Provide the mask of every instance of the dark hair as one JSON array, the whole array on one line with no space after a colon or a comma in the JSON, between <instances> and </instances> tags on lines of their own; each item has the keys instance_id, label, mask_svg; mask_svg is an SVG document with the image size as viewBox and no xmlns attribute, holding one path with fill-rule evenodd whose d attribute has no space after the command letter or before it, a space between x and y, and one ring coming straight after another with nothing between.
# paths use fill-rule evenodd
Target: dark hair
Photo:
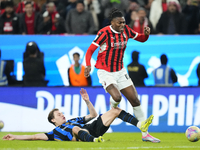
<instances>
[{"instance_id":1,"label":"dark hair","mask_svg":"<svg viewBox=\"0 0 200 150\"><path fill-rule=\"evenodd\" d=\"M132 54L132 59L135 63L136 60L138 63L139 56L139 52L137 51L133 51Z\"/></svg>"},{"instance_id":2,"label":"dark hair","mask_svg":"<svg viewBox=\"0 0 200 150\"><path fill-rule=\"evenodd\" d=\"M166 65L168 60L167 56L164 54L162 54L160 58L161 62L161 64L165 64Z\"/></svg>"},{"instance_id":3,"label":"dark hair","mask_svg":"<svg viewBox=\"0 0 200 150\"><path fill-rule=\"evenodd\" d=\"M60 110L56 108L54 109L49 112L48 119L49 122L55 125L54 122L50 121L53 119L54 119L54 113L55 111L59 111Z\"/></svg>"},{"instance_id":4,"label":"dark hair","mask_svg":"<svg viewBox=\"0 0 200 150\"><path fill-rule=\"evenodd\" d=\"M80 57L80 54L77 52L73 53L73 56L76 55L79 57Z\"/></svg>"},{"instance_id":5,"label":"dark hair","mask_svg":"<svg viewBox=\"0 0 200 150\"><path fill-rule=\"evenodd\" d=\"M111 22L114 18L119 17L123 17L123 16L122 12L118 9L117 8L113 8L109 14L109 19Z\"/></svg>"},{"instance_id":6,"label":"dark hair","mask_svg":"<svg viewBox=\"0 0 200 150\"><path fill-rule=\"evenodd\" d=\"M6 1L5 4L5 8L8 7L12 7L13 9L14 5L13 1Z\"/></svg>"},{"instance_id":7,"label":"dark hair","mask_svg":"<svg viewBox=\"0 0 200 150\"><path fill-rule=\"evenodd\" d=\"M83 0L77 0L76 4L81 3L84 7L84 3Z\"/></svg>"},{"instance_id":8,"label":"dark hair","mask_svg":"<svg viewBox=\"0 0 200 150\"><path fill-rule=\"evenodd\" d=\"M31 4L31 6L33 6L31 2L27 2L26 1L25 6L29 4Z\"/></svg>"}]
</instances>

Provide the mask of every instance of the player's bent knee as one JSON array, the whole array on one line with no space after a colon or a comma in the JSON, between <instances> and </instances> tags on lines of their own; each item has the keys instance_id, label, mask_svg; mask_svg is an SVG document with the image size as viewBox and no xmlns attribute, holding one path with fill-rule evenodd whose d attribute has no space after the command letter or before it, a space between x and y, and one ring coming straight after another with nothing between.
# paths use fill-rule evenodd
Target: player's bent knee
<instances>
[{"instance_id":1,"label":"player's bent knee","mask_svg":"<svg viewBox=\"0 0 200 150\"><path fill-rule=\"evenodd\" d=\"M78 135L78 132L82 129L80 127L76 126L72 128L72 132L77 135Z\"/></svg>"},{"instance_id":2,"label":"player's bent knee","mask_svg":"<svg viewBox=\"0 0 200 150\"><path fill-rule=\"evenodd\" d=\"M117 96L113 96L113 98L115 101L116 102L120 102L122 98L122 96L120 95L115 95Z\"/></svg>"}]
</instances>

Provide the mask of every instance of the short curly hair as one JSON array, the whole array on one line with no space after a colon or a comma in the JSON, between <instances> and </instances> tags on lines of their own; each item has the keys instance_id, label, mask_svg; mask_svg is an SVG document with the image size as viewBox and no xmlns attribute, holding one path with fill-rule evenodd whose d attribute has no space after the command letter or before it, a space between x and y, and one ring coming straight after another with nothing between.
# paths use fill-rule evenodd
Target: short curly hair
<instances>
[{"instance_id":1,"label":"short curly hair","mask_svg":"<svg viewBox=\"0 0 200 150\"><path fill-rule=\"evenodd\" d=\"M111 22L114 18L119 17L123 17L123 16L122 12L118 9L117 8L113 8L110 12L109 15L109 19Z\"/></svg>"}]
</instances>

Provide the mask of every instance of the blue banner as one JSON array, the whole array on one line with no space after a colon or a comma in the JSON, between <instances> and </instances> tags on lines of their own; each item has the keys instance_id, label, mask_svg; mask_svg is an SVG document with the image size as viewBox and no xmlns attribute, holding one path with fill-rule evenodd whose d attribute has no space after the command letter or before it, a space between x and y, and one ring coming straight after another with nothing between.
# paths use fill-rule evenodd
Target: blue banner
<instances>
[{"instance_id":1,"label":"blue banner","mask_svg":"<svg viewBox=\"0 0 200 150\"><path fill-rule=\"evenodd\" d=\"M84 116L88 114L88 110L86 104L81 98L79 91L80 91L80 87L50 87L40 88L26 87L28 88L20 87L0 87L0 119L5 123L5 127L1 131L42 131L40 132L49 131L54 127L47 121L48 113L54 108L59 108L68 119L79 116ZM152 124L149 128L149 132L185 132L186 128L191 125L200 126L200 116L199 118L200 110L200 88L189 87L185 88L171 88L149 87L147 88L137 88L138 94L144 112L145 118L153 114L154 118ZM110 109L109 99L110 97L108 93L106 93L102 87L87 87L86 89L93 104L98 114L104 113ZM122 122L118 117L111 126L111 131L116 132L139 132L139 129L127 123ZM129 102L123 97L120 103L119 107L124 110L132 114L133 114L133 109Z\"/></svg>"},{"instance_id":2,"label":"blue banner","mask_svg":"<svg viewBox=\"0 0 200 150\"><path fill-rule=\"evenodd\" d=\"M84 58L87 50L90 45L95 37L95 35L81 36L61 36L57 35L53 36L45 35L21 36L0 35L0 48L2 51L2 59L14 59L15 63L15 74L18 80L22 80L23 72L23 68L22 64L23 60L23 52L25 52L25 47L28 41L35 41L39 46L40 50L44 52L44 57L46 72L46 79L50 81L48 84L50 86L56 86L69 85L67 71L70 66L73 62L72 54L75 52L80 52L80 63L85 64ZM140 52L139 62L144 65L146 69L149 76L145 81L145 83L148 87L154 85L152 71L160 65L160 55L164 53L168 55L168 65L174 69L178 77L178 83L174 84L177 86L197 86L198 80L196 73L197 66L200 61L200 55L199 51L200 43L200 36L195 35L191 36L187 35L181 36L164 36L150 35L149 39L145 43L141 43L131 39L128 41L127 48L124 55L124 63L125 69L130 62L131 64L131 54L134 49ZM97 49L93 55L91 60L92 68L91 74L92 78L92 86L100 86L97 75L97 71L94 67L99 49Z\"/></svg>"}]
</instances>

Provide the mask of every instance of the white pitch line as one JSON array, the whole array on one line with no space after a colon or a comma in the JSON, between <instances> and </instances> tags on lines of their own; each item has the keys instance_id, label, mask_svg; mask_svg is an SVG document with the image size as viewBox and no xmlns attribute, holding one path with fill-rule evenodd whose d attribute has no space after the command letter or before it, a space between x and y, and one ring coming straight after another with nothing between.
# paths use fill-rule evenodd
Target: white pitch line
<instances>
[{"instance_id":1,"label":"white pitch line","mask_svg":"<svg viewBox=\"0 0 200 150\"><path fill-rule=\"evenodd\" d=\"M155 146L146 147L140 146L142 147L100 147L94 148L96 147L92 148L93 147L89 148L43 148L39 147L37 148L35 149L37 150L73 150L71 149L76 150L103 150L107 149L111 150L110 149L114 150L123 149L129 149L127 150L134 149L172 149L170 148L179 149L189 149L191 148L200 149L200 146L161 146L155 147L157 146L153 147ZM16 150L16 149L16 148L4 148L0 148L0 150ZM23 148L26 150L36 150L34 149L36 148ZM17 149L20 149L22 148L17 148Z\"/></svg>"}]
</instances>

